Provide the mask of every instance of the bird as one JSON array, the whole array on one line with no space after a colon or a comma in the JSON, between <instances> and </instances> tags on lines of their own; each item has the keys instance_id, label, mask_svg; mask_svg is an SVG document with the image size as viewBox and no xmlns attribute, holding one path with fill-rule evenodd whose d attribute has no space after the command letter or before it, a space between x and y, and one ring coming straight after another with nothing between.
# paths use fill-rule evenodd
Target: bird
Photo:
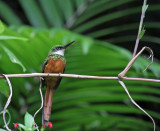
<instances>
[{"instance_id":1,"label":"bird","mask_svg":"<svg viewBox=\"0 0 160 131\"><path fill-rule=\"evenodd\" d=\"M53 48L52 48L44 62L43 66L42 67L42 73L64 73L66 64L66 60L64 56L64 55L66 48L70 46L70 45L75 42L73 41L64 46L60 45L58 45ZM46 86L46 90L44 103L42 117L42 124L48 125L49 119L51 114L52 102L53 93L58 87L61 81L62 77L55 77L47 76L49 77L45 77L42 79L41 80L42 87Z\"/></svg>"}]
</instances>

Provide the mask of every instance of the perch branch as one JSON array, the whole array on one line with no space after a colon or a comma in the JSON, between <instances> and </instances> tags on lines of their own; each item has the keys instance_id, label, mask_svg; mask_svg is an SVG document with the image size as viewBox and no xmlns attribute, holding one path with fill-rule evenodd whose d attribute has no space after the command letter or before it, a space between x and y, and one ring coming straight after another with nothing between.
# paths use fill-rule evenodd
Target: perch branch
<instances>
[{"instance_id":1,"label":"perch branch","mask_svg":"<svg viewBox=\"0 0 160 131\"><path fill-rule=\"evenodd\" d=\"M17 78L32 77L46 77L50 76L55 77L53 76L68 77L72 78L87 79L92 79L107 80L119 80L119 78L118 77L106 76L94 76L84 75L68 74L63 74L47 73L32 73L28 74L7 74L5 75L9 78ZM160 82L160 80L156 79L141 78L129 77L123 77L120 79L124 80L139 81L143 81L156 82ZM2 75L0 75L0 79L4 78L4 76Z\"/></svg>"}]
</instances>

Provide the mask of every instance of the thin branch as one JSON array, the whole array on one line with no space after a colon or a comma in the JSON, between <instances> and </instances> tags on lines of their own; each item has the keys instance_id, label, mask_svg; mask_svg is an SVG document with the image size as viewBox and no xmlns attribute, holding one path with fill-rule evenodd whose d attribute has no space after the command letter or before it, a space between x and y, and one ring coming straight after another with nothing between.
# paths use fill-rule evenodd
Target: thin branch
<instances>
[{"instance_id":1,"label":"thin branch","mask_svg":"<svg viewBox=\"0 0 160 131\"><path fill-rule=\"evenodd\" d=\"M146 7L147 1L148 0L144 0L142 8L141 19L140 21L138 33L135 45L133 55L132 57L134 57L136 54L138 47L140 38L139 37L140 34L142 29L143 22L145 15L146 9L143 9Z\"/></svg>"},{"instance_id":2,"label":"thin branch","mask_svg":"<svg viewBox=\"0 0 160 131\"><path fill-rule=\"evenodd\" d=\"M119 82L122 86L126 92L130 99L132 103L142 111L152 120L154 128L154 131L155 131L156 127L154 119L142 108L133 100L128 90L127 89L127 88L123 82L124 81L119 80Z\"/></svg>"},{"instance_id":3,"label":"thin branch","mask_svg":"<svg viewBox=\"0 0 160 131\"><path fill-rule=\"evenodd\" d=\"M125 75L134 63L137 58L142 54L144 50L148 51L150 54L149 59L151 56L151 63L143 70L145 71L153 62L153 55L154 57L152 49L148 47L144 46L146 47L144 47L138 52L136 56L133 57L126 67L118 76L120 79L125 76Z\"/></svg>"},{"instance_id":4,"label":"thin branch","mask_svg":"<svg viewBox=\"0 0 160 131\"><path fill-rule=\"evenodd\" d=\"M6 110L6 113L8 113L9 119L7 123L8 126L11 121L11 116L8 110ZM1 110L0 115L3 114L3 110L2 112ZM4 124L4 129L6 127Z\"/></svg>"},{"instance_id":5,"label":"thin branch","mask_svg":"<svg viewBox=\"0 0 160 131\"><path fill-rule=\"evenodd\" d=\"M96 76L83 75L71 74L65 74L57 73L59 74L55 73L32 73L28 74L6 74L7 77L12 78L16 78L31 77L47 77L51 76L55 77L53 76L66 77L74 78L89 79L103 79L114 80L118 80L118 78L116 77L110 77ZM2 75L0 75L0 78L4 78L4 76Z\"/></svg>"},{"instance_id":6,"label":"thin branch","mask_svg":"<svg viewBox=\"0 0 160 131\"><path fill-rule=\"evenodd\" d=\"M123 77L122 80L126 80L137 81L142 81L155 82L159 83L160 81L160 80L156 79L152 79L144 78L139 78L127 77Z\"/></svg>"},{"instance_id":7,"label":"thin branch","mask_svg":"<svg viewBox=\"0 0 160 131\"><path fill-rule=\"evenodd\" d=\"M68 74L62 74L46 73L32 73L28 74L7 74L5 75L9 78L18 78L33 77L46 77L50 76L55 77L53 76L67 77L72 78L87 79L92 79L107 80L119 80L119 78L118 77L108 76L94 76L84 75ZM160 80L156 79L143 78L127 77L123 77L120 79L124 80L139 81L144 81L155 82L159 83L160 81ZM5 78L3 75L0 75L0 79Z\"/></svg>"},{"instance_id":8,"label":"thin branch","mask_svg":"<svg viewBox=\"0 0 160 131\"><path fill-rule=\"evenodd\" d=\"M10 96L9 96L3 111L3 118L5 126L8 131L12 131L11 130L8 126L6 122L5 115L7 108L9 105L11 101L12 95L12 86L10 81L8 77L9 76L7 76L3 74L3 75L6 79L8 83L10 90Z\"/></svg>"}]
</instances>

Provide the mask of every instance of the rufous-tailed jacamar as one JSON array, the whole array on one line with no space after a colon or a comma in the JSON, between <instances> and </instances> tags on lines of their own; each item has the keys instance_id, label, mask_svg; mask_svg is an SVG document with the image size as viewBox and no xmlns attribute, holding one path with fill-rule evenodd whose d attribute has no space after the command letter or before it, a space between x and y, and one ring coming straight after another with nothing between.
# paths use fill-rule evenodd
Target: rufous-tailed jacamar
<instances>
[{"instance_id":1,"label":"rufous-tailed jacamar","mask_svg":"<svg viewBox=\"0 0 160 131\"><path fill-rule=\"evenodd\" d=\"M45 73L64 73L66 62L66 60L64 56L65 51L67 47L71 45L74 41L73 41L64 46L56 46L53 48L51 50L44 63L42 67L42 72ZM42 123L48 125L49 120L51 112L52 102L53 91L55 91L58 87L61 81L62 77L46 77L42 79L42 87L46 86L46 91L44 105L42 117Z\"/></svg>"}]
</instances>

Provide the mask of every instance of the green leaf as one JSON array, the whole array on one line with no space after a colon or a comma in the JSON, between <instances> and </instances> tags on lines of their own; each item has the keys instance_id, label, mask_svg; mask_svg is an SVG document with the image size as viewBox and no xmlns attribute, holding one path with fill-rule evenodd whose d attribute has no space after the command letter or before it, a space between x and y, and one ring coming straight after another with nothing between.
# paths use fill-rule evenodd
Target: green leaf
<instances>
[{"instance_id":1,"label":"green leaf","mask_svg":"<svg viewBox=\"0 0 160 131\"><path fill-rule=\"evenodd\" d=\"M18 124L21 128L25 130L27 128L22 124L18 123Z\"/></svg>"},{"instance_id":2,"label":"green leaf","mask_svg":"<svg viewBox=\"0 0 160 131\"><path fill-rule=\"evenodd\" d=\"M0 40L6 40L10 39L17 40L22 40L27 41L29 39L21 37L9 36L0 35Z\"/></svg>"},{"instance_id":3,"label":"green leaf","mask_svg":"<svg viewBox=\"0 0 160 131\"><path fill-rule=\"evenodd\" d=\"M0 34L4 32L5 28L1 20L0 21Z\"/></svg>"},{"instance_id":4,"label":"green leaf","mask_svg":"<svg viewBox=\"0 0 160 131\"><path fill-rule=\"evenodd\" d=\"M0 1L0 15L1 15L3 19L5 19L6 22L11 25L21 25L22 23L18 16L16 14L6 3L7 2Z\"/></svg>"},{"instance_id":5,"label":"green leaf","mask_svg":"<svg viewBox=\"0 0 160 131\"><path fill-rule=\"evenodd\" d=\"M22 63L10 50L4 46L1 45L1 46L9 57L12 62L17 64L21 66L23 70L24 73L26 71L26 69Z\"/></svg>"},{"instance_id":6,"label":"green leaf","mask_svg":"<svg viewBox=\"0 0 160 131\"><path fill-rule=\"evenodd\" d=\"M135 14L139 12L140 7L136 7L128 9L112 12L114 13L106 14L104 15L97 18L98 19L94 19L91 21L89 21L80 26L79 26L73 30L79 33L84 32L82 31L88 30L97 26L98 25L106 23L104 22L108 22L114 20L115 20L122 17Z\"/></svg>"},{"instance_id":7,"label":"green leaf","mask_svg":"<svg viewBox=\"0 0 160 131\"><path fill-rule=\"evenodd\" d=\"M34 120L32 115L30 115L27 111L24 118L25 128L27 129L31 129L33 125Z\"/></svg>"},{"instance_id":8,"label":"green leaf","mask_svg":"<svg viewBox=\"0 0 160 131\"><path fill-rule=\"evenodd\" d=\"M76 26L83 22L88 20L92 17L104 12L105 11L107 11L113 8L115 8L119 6L124 6L122 5L128 3L128 4L134 0L124 0L126 1L118 0L114 1L110 0L102 0L100 1L93 2L87 6L89 7L87 9L86 7L85 13L83 13L81 17L78 17L73 26ZM95 11L94 10L94 9L99 9ZM80 2L80 0L76 0L79 2Z\"/></svg>"},{"instance_id":9,"label":"green leaf","mask_svg":"<svg viewBox=\"0 0 160 131\"><path fill-rule=\"evenodd\" d=\"M61 15L61 13L59 9L58 7L57 9L57 7L54 0L50 0L44 1L45 0L40 0L40 5L41 3L42 8L44 11L48 21L49 21L49 24L53 26L58 28L62 28L63 26L63 19Z\"/></svg>"},{"instance_id":10,"label":"green leaf","mask_svg":"<svg viewBox=\"0 0 160 131\"><path fill-rule=\"evenodd\" d=\"M57 4L63 13L64 16L67 21L73 14L74 13L73 2L72 0L62 0L64 1L60 0L56 0ZM65 4L64 5L64 3L65 3Z\"/></svg>"},{"instance_id":11,"label":"green leaf","mask_svg":"<svg viewBox=\"0 0 160 131\"><path fill-rule=\"evenodd\" d=\"M88 53L90 48L91 48L91 46L93 43L92 39L84 39L84 42L83 40L82 45L83 53L86 54Z\"/></svg>"},{"instance_id":12,"label":"green leaf","mask_svg":"<svg viewBox=\"0 0 160 131\"><path fill-rule=\"evenodd\" d=\"M144 35L146 30L145 30L143 26L143 29L141 31L139 35L139 39L141 39Z\"/></svg>"},{"instance_id":13,"label":"green leaf","mask_svg":"<svg viewBox=\"0 0 160 131\"><path fill-rule=\"evenodd\" d=\"M42 15L41 11L39 7L36 3L36 1L32 0L26 0L28 1L24 0L21 0L19 1L25 12L25 13L27 16L31 24L36 27L46 28L47 26L46 22L43 15Z\"/></svg>"},{"instance_id":14,"label":"green leaf","mask_svg":"<svg viewBox=\"0 0 160 131\"><path fill-rule=\"evenodd\" d=\"M76 6L78 7L82 5L83 3L84 5L85 0L76 0Z\"/></svg>"}]
</instances>

